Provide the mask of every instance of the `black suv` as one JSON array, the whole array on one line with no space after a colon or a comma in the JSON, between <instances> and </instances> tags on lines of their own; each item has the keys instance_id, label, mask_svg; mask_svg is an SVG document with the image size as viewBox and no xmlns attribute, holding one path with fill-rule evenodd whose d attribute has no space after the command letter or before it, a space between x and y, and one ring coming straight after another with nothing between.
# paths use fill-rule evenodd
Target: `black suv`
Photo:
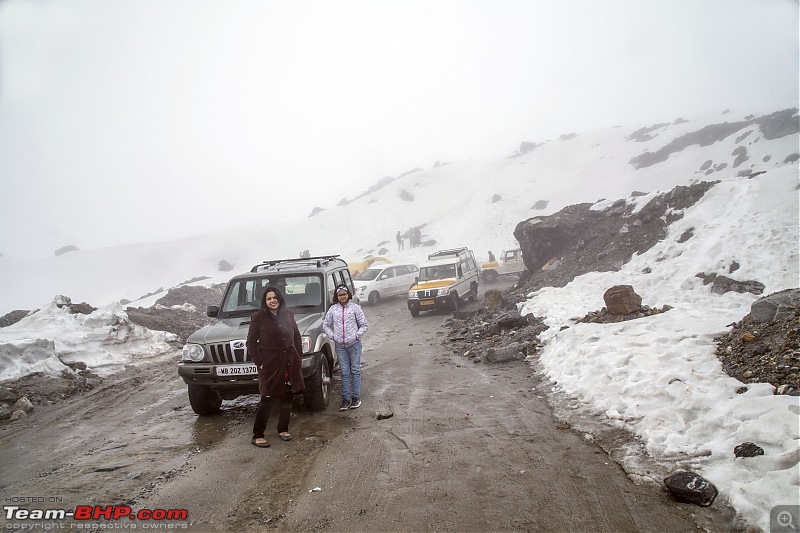
<instances>
[{"instance_id":1,"label":"black suv","mask_svg":"<svg viewBox=\"0 0 800 533\"><path fill-rule=\"evenodd\" d=\"M210 415L218 412L223 399L230 400L242 395L258 393L257 371L247 352L246 341L251 315L260 308L264 290L271 285L278 287L284 294L287 307L293 311L302 337L302 367L305 384L304 400L308 408L315 411L323 410L329 405L332 372L339 369L333 341L324 334L322 328L324 317L337 285L346 284L355 293L347 263L336 255L315 257L271 260L254 266L250 272L235 276L228 282L221 306L208 306L207 315L218 319L192 334L183 348L182 360L178 366L178 373L188 385L188 397L193 410L200 415Z\"/></svg>"}]
</instances>

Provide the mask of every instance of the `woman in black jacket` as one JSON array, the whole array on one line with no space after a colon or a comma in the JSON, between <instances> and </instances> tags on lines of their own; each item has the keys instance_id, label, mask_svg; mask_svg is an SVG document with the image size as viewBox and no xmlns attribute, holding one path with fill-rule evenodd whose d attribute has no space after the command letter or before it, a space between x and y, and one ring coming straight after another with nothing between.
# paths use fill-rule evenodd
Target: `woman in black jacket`
<instances>
[{"instance_id":1,"label":"woman in black jacket","mask_svg":"<svg viewBox=\"0 0 800 533\"><path fill-rule=\"evenodd\" d=\"M265 290L261 305L262 309L252 315L247 340L247 349L251 359L258 367L259 393L261 398L254 422L252 444L265 448L271 445L263 438L274 399L279 401L278 431L280 439L287 441L292 439L288 429L291 412L293 394L302 391L304 387L301 365L302 340L292 311L286 308L283 295L275 286L269 286Z\"/></svg>"}]
</instances>

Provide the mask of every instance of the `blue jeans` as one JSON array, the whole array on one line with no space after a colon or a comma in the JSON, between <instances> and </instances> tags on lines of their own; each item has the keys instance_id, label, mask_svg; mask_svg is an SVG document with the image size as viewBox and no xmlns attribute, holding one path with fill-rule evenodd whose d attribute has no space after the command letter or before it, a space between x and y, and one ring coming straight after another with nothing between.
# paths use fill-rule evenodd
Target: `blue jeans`
<instances>
[{"instance_id":1,"label":"blue jeans","mask_svg":"<svg viewBox=\"0 0 800 533\"><path fill-rule=\"evenodd\" d=\"M360 367L362 344L360 340L348 347L338 344L335 347L340 367L342 387L341 395L343 400L350 400L351 397L356 398L360 398L360 386L361 382ZM352 396L350 390L351 386L351 374L352 376Z\"/></svg>"}]
</instances>

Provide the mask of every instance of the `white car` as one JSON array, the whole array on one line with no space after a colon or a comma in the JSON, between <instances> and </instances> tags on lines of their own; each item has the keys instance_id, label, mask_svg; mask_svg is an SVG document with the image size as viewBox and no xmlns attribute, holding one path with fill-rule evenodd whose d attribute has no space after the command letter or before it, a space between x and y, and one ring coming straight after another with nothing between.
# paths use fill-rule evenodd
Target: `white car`
<instances>
[{"instance_id":1,"label":"white car","mask_svg":"<svg viewBox=\"0 0 800 533\"><path fill-rule=\"evenodd\" d=\"M358 274L354 279L357 295L361 301L367 301L373 305L377 303L383 298L398 295L405 295L409 289L415 282L419 274L419 268L413 264L387 264L370 266Z\"/></svg>"}]
</instances>

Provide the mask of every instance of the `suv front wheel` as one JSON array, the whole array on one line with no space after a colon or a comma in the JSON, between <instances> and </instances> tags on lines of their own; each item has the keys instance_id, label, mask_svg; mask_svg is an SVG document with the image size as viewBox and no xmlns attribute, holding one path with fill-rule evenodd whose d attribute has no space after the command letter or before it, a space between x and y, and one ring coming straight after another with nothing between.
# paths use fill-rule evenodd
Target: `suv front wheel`
<instances>
[{"instance_id":1,"label":"suv front wheel","mask_svg":"<svg viewBox=\"0 0 800 533\"><path fill-rule=\"evenodd\" d=\"M305 405L312 411L322 411L328 406L330 398L331 380L331 373L329 365L328 358L322 355L317 368L308 378L304 380L305 386L303 393Z\"/></svg>"},{"instance_id":2,"label":"suv front wheel","mask_svg":"<svg viewBox=\"0 0 800 533\"><path fill-rule=\"evenodd\" d=\"M188 395L191 407L196 414L203 416L217 414L220 410L222 400L221 396L214 390L206 386L194 384L188 384Z\"/></svg>"},{"instance_id":3,"label":"suv front wheel","mask_svg":"<svg viewBox=\"0 0 800 533\"><path fill-rule=\"evenodd\" d=\"M455 312L459 310L460 299L457 293L453 293L451 294L450 303L450 307L453 312Z\"/></svg>"}]
</instances>

